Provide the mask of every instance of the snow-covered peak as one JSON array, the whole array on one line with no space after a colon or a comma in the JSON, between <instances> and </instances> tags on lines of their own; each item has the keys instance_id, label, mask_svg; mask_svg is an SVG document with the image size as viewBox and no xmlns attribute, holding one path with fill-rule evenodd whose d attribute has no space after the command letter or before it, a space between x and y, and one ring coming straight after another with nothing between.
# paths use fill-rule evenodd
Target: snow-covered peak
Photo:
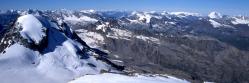
<instances>
[{"instance_id":1,"label":"snow-covered peak","mask_svg":"<svg viewBox=\"0 0 249 83\"><path fill-rule=\"evenodd\" d=\"M75 24L80 22L87 23L94 23L98 21L97 19L86 16L83 15L79 17L75 16L76 15L66 16L64 14L63 18L64 16L64 20Z\"/></svg>"},{"instance_id":2,"label":"snow-covered peak","mask_svg":"<svg viewBox=\"0 0 249 83\"><path fill-rule=\"evenodd\" d=\"M168 12L164 11L160 13L162 14L160 15L168 15Z\"/></svg>"},{"instance_id":3,"label":"snow-covered peak","mask_svg":"<svg viewBox=\"0 0 249 83\"><path fill-rule=\"evenodd\" d=\"M233 17L233 19L235 20L231 21L234 25L241 24L248 24L249 27L249 19L247 19L244 17L239 17L241 18L237 17Z\"/></svg>"},{"instance_id":4,"label":"snow-covered peak","mask_svg":"<svg viewBox=\"0 0 249 83\"><path fill-rule=\"evenodd\" d=\"M154 11L144 12L140 12L134 11L130 14L133 16L135 16L139 19L136 20L141 21L146 23L150 23L151 19L151 18L155 18L160 19L163 17L161 16L156 15L158 14L158 13ZM138 22L135 20L131 20L129 21Z\"/></svg>"},{"instance_id":5,"label":"snow-covered peak","mask_svg":"<svg viewBox=\"0 0 249 83\"><path fill-rule=\"evenodd\" d=\"M151 18L153 17L148 13L146 12L139 12L135 11L130 14L137 16L139 21L146 21L144 22L149 23Z\"/></svg>"},{"instance_id":6,"label":"snow-covered peak","mask_svg":"<svg viewBox=\"0 0 249 83\"><path fill-rule=\"evenodd\" d=\"M196 13L184 12L171 12L168 14L179 16L200 16L200 14Z\"/></svg>"},{"instance_id":7,"label":"snow-covered peak","mask_svg":"<svg viewBox=\"0 0 249 83\"><path fill-rule=\"evenodd\" d=\"M35 44L39 44L39 43L46 35L45 33L46 29L36 17L30 14L26 15L25 15L18 18L17 23L17 28L21 28L21 29L20 33L22 37L26 39L30 42L34 42Z\"/></svg>"},{"instance_id":8,"label":"snow-covered peak","mask_svg":"<svg viewBox=\"0 0 249 83\"><path fill-rule=\"evenodd\" d=\"M124 67L116 65L110 61L105 57L107 54L104 52L89 46L82 40L80 38L74 31L72 31L70 27L64 22L60 25L56 22L42 16L35 16L31 14L20 16L17 20L15 26L9 30L8 34L3 34L5 35L1 40L10 42L7 47L0 42L1 48L0 59L0 66L1 72L0 77L6 77L2 79L1 78L1 82L6 83L17 83L21 82L28 83L34 81L38 83L49 83L49 82L56 83L66 83L66 82L82 75L91 74L98 74L102 71L120 72L116 70L122 70ZM27 76L31 76L30 79L27 79ZM120 67L121 69L115 68ZM48 82L43 82L47 80Z\"/></svg>"},{"instance_id":9,"label":"snow-covered peak","mask_svg":"<svg viewBox=\"0 0 249 83\"><path fill-rule=\"evenodd\" d=\"M96 11L92 9L88 10L82 10L79 12L86 13L96 13Z\"/></svg>"},{"instance_id":10,"label":"snow-covered peak","mask_svg":"<svg viewBox=\"0 0 249 83\"><path fill-rule=\"evenodd\" d=\"M212 12L207 16L210 18L214 19L214 18L218 19L222 18L222 15L220 13L216 12Z\"/></svg>"}]
</instances>

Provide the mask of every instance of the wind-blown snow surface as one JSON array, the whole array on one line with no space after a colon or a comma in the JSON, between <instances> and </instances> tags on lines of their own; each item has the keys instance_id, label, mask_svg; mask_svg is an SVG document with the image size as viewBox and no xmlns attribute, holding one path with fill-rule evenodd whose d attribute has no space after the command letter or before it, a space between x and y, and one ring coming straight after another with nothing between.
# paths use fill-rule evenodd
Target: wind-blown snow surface
<instances>
[{"instance_id":1,"label":"wind-blown snow surface","mask_svg":"<svg viewBox=\"0 0 249 83\"><path fill-rule=\"evenodd\" d=\"M1 70L0 75L1 83L28 83L33 82L40 83L51 82L55 82L55 80L42 75L42 74L37 71L36 67L38 64L39 57L38 52L33 51L27 48L26 48L19 44L15 44L5 50L8 52L4 54L0 54L0 68ZM59 82L64 81L62 80L58 80Z\"/></svg>"},{"instance_id":2,"label":"wind-blown snow surface","mask_svg":"<svg viewBox=\"0 0 249 83\"><path fill-rule=\"evenodd\" d=\"M189 83L188 81L179 79L174 77L168 76L167 77L169 78L157 76L153 77L149 77L141 75L131 76L122 75L118 74L106 73L102 73L104 74L92 75L87 75L79 78L68 83Z\"/></svg>"}]
</instances>

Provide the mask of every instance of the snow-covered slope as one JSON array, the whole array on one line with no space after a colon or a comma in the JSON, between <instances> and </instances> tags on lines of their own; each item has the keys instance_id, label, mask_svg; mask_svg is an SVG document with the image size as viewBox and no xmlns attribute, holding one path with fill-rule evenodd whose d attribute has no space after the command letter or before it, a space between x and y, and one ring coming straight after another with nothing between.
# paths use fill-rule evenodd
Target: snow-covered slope
<instances>
[{"instance_id":1,"label":"snow-covered slope","mask_svg":"<svg viewBox=\"0 0 249 83\"><path fill-rule=\"evenodd\" d=\"M106 73L102 73L104 74L94 75L88 75L78 78L77 79L70 82L68 83L191 83L185 80L180 79L173 77L169 76L165 77L159 76L146 76L142 75L128 76L118 74Z\"/></svg>"},{"instance_id":2,"label":"snow-covered slope","mask_svg":"<svg viewBox=\"0 0 249 83\"><path fill-rule=\"evenodd\" d=\"M30 42L35 42L36 44L40 43L40 42L45 35L46 37L45 32L46 28L42 26L42 24L38 21L40 20L36 19L33 15L27 15L23 16L19 18L18 17L17 23L18 25L17 26L22 28L22 30L20 32L21 35Z\"/></svg>"},{"instance_id":3,"label":"snow-covered slope","mask_svg":"<svg viewBox=\"0 0 249 83\"><path fill-rule=\"evenodd\" d=\"M210 22L213 26L213 27L217 28L218 27L224 26L223 25L211 19L209 20Z\"/></svg>"},{"instance_id":4,"label":"snow-covered slope","mask_svg":"<svg viewBox=\"0 0 249 83\"><path fill-rule=\"evenodd\" d=\"M244 17L239 17L241 18L236 17L235 16L233 21L231 21L234 25L241 24L248 24L249 27L249 19L247 19Z\"/></svg>"},{"instance_id":5,"label":"snow-covered slope","mask_svg":"<svg viewBox=\"0 0 249 83\"><path fill-rule=\"evenodd\" d=\"M30 14L19 17L15 24L2 40L3 41L10 41L9 45L4 50L0 55L0 67L1 71L0 75L1 83L64 83L76 77L88 74L97 74L103 71L111 71L116 69L110 65L103 61L108 60L101 57L104 55L98 54L102 51L95 51L84 43L84 41L77 39L78 36L68 27L67 27L65 23L60 24L51 21L40 16L36 16ZM11 40L8 40L10 36Z\"/></svg>"}]
</instances>

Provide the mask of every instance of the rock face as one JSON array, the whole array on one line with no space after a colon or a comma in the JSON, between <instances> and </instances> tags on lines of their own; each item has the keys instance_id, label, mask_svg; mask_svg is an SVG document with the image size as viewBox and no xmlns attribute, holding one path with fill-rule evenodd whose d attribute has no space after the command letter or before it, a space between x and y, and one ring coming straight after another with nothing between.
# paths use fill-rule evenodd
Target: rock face
<instances>
[{"instance_id":1,"label":"rock face","mask_svg":"<svg viewBox=\"0 0 249 83\"><path fill-rule=\"evenodd\" d=\"M107 59L107 54L97 49L94 49L88 46L84 41L80 39L74 31L68 27L66 23L62 23L60 24L46 17L41 15L36 15L29 14L18 17L16 22L12 25L6 26L6 30L2 33L0 46L1 46L0 62L1 66L0 67L1 71L0 78L7 78L2 80L3 83L8 82L28 82L37 81L42 83L47 82L64 83L77 77L82 75L91 74L97 74L103 71L110 72L112 71L123 70L123 66L118 66ZM26 76L33 76L30 78L26 78Z\"/></svg>"},{"instance_id":2,"label":"rock face","mask_svg":"<svg viewBox=\"0 0 249 83\"><path fill-rule=\"evenodd\" d=\"M79 43L90 52L94 52L98 54L94 57L99 57L107 63L115 62L117 64L122 64L128 67L124 70L132 72L155 73L165 73L175 75L195 82L208 81L212 81L220 83L245 83L249 82L248 76L249 76L248 70L249 66L249 34L248 17L233 17L216 13L212 13L208 16L200 16L199 14L183 12L166 13L164 12L138 12L100 11L91 12L83 11L75 11L75 12L63 10L59 10L57 11L32 11L32 13L47 16L45 17L56 21L54 25L58 25L55 30L59 30L59 32L64 34L64 36L60 35L56 35L56 37L45 37L50 41L65 40L59 36L71 39L70 41L64 43L50 44L48 46L63 45L73 47ZM37 49L42 55L56 49L48 49L51 51L47 51L46 45L37 46L43 49ZM45 32L52 35L58 32L47 29ZM106 53L110 54L111 61L105 61L106 57ZM11 45L1 43L1 49L8 47ZM72 41L77 41L78 43L67 45ZM44 23L42 19L37 19L42 23ZM82 56L82 60L89 57ZM3 26L8 23L1 22ZM117 66L116 64L116 68L122 68L122 66ZM97 48L105 49L102 51L95 48ZM79 48L73 50L83 49L79 47ZM8 40L5 35L5 40ZM76 33L72 32L73 29ZM72 30L68 27L72 27ZM80 53L75 55L81 55ZM114 63L112 67L115 67ZM8 34L7 30L6 34ZM37 48L35 44L35 48Z\"/></svg>"}]
</instances>

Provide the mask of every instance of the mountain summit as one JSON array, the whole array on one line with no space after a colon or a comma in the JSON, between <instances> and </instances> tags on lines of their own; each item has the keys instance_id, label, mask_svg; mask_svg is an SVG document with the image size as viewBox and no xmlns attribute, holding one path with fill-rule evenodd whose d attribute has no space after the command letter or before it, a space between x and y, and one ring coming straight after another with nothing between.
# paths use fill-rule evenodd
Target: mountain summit
<instances>
[{"instance_id":1,"label":"mountain summit","mask_svg":"<svg viewBox=\"0 0 249 83\"><path fill-rule=\"evenodd\" d=\"M83 41L68 27L66 23L58 23L55 21L50 20L44 16L27 14L27 15L20 16L14 24L8 27L9 29L4 32L5 33L1 40L0 68L1 70L0 77L5 79L0 80L3 82L21 82L26 83L32 81L36 81L42 83L47 82L51 83L52 82L60 82L58 83L65 82L71 80L76 77L83 75L90 74L97 74L103 71L110 72L119 72L116 70L122 70L123 67L114 64L106 58L107 54L97 49L94 49L90 47Z\"/></svg>"},{"instance_id":2,"label":"mountain summit","mask_svg":"<svg viewBox=\"0 0 249 83\"><path fill-rule=\"evenodd\" d=\"M210 17L208 18L213 18L214 20L214 18L218 19L222 18L222 15L220 13L216 12L211 12L208 16Z\"/></svg>"}]
</instances>

